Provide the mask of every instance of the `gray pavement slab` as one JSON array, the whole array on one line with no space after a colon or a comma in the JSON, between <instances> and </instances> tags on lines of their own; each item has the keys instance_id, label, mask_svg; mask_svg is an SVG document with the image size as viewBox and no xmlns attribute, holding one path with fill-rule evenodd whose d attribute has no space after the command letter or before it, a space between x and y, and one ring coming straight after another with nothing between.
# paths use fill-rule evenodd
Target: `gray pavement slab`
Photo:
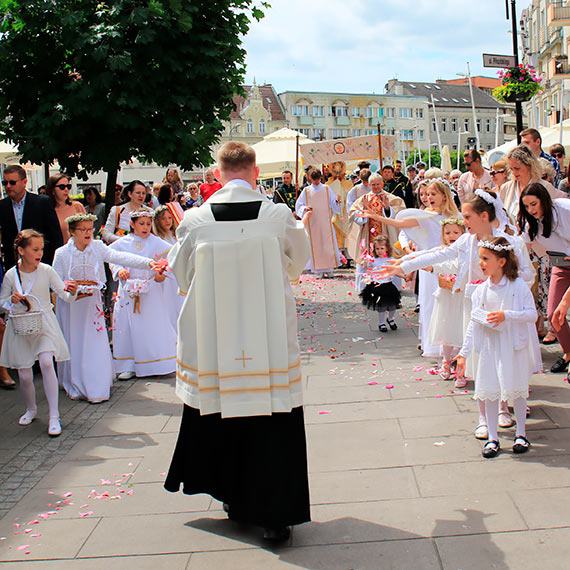
<instances>
[{"instance_id":1,"label":"gray pavement slab","mask_svg":"<svg viewBox=\"0 0 570 570\"><path fill-rule=\"evenodd\" d=\"M422 359L417 348L417 316L411 310L416 300L405 292L403 310L397 313L398 331L379 334L376 315L362 309L350 287L351 276L341 274L334 279L304 278L295 291L303 303L298 309L305 392L305 412L313 522L294 528L291 539L281 546L264 545L260 530L228 521L220 503L205 495L190 496L165 492L163 484L178 433L182 406L174 393L174 377L115 383L110 402L95 406L61 397L64 432L56 441L46 437L46 402L41 398L39 419L26 429L16 425L23 408L19 392L0 392L0 517L0 557L2 568L92 570L96 569L265 570L298 568L331 570L543 568L568 568L570 528L570 388L562 375L538 374L533 377L528 432L533 445L527 456L517 457L510 450L514 429L499 430L503 451L494 461L481 458L481 444L472 435L478 418L471 385L460 391L431 372L435 361ZM546 370L560 350L557 345L542 348Z\"/></svg>"}]
</instances>

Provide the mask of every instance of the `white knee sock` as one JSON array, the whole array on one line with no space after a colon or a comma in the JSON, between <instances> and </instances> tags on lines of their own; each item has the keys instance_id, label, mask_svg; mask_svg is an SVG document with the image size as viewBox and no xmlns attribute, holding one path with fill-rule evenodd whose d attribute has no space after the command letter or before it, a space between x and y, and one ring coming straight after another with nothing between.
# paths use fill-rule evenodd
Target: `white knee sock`
<instances>
[{"instance_id":1,"label":"white knee sock","mask_svg":"<svg viewBox=\"0 0 570 570\"><path fill-rule=\"evenodd\" d=\"M485 408L487 420L488 429L489 433L489 440L498 441L498 419L499 401L485 400Z\"/></svg>"},{"instance_id":2,"label":"white knee sock","mask_svg":"<svg viewBox=\"0 0 570 570\"><path fill-rule=\"evenodd\" d=\"M479 424L482 424L487 425L487 420L485 408L485 401L478 399L477 398L477 402L479 414Z\"/></svg>"},{"instance_id":3,"label":"white knee sock","mask_svg":"<svg viewBox=\"0 0 570 570\"><path fill-rule=\"evenodd\" d=\"M20 389L24 398L27 410L35 412L37 408L35 390L33 380L33 373L32 368L25 368L23 369L18 369L18 373L20 385Z\"/></svg>"},{"instance_id":4,"label":"white knee sock","mask_svg":"<svg viewBox=\"0 0 570 570\"><path fill-rule=\"evenodd\" d=\"M526 436L526 415L527 399L524 397L513 399L513 406L515 414L516 422L516 435Z\"/></svg>"},{"instance_id":5,"label":"white knee sock","mask_svg":"<svg viewBox=\"0 0 570 570\"><path fill-rule=\"evenodd\" d=\"M58 381L53 364L53 352L41 352L38 357L43 380L44 391L48 402L49 412L50 418L59 418L58 400L59 394L59 390Z\"/></svg>"},{"instance_id":6,"label":"white knee sock","mask_svg":"<svg viewBox=\"0 0 570 570\"><path fill-rule=\"evenodd\" d=\"M386 312L384 311L379 311L378 314L379 321L379 325L385 324L385 318Z\"/></svg>"},{"instance_id":7,"label":"white knee sock","mask_svg":"<svg viewBox=\"0 0 570 570\"><path fill-rule=\"evenodd\" d=\"M394 319L395 314L396 310L394 309L389 311L388 312L388 321L393 321Z\"/></svg>"}]
</instances>

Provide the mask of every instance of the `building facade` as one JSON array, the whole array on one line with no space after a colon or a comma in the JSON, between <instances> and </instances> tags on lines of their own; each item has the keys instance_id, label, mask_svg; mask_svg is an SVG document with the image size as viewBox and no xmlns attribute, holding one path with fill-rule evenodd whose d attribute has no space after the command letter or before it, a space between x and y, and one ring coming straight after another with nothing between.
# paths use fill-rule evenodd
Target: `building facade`
<instances>
[{"instance_id":1,"label":"building facade","mask_svg":"<svg viewBox=\"0 0 570 570\"><path fill-rule=\"evenodd\" d=\"M474 148L475 127L479 136L479 147L487 151L505 142L504 121L508 108L477 87L473 87L473 92L475 107L475 126L469 86L449 84L441 79L434 83L418 82L407 82L391 79L385 86L386 93L398 95L407 95L416 94L423 97L429 101L429 139L433 145L438 144L438 132L442 147L448 145L451 150Z\"/></svg>"},{"instance_id":2,"label":"building facade","mask_svg":"<svg viewBox=\"0 0 570 570\"><path fill-rule=\"evenodd\" d=\"M536 69L543 79L544 93L535 96L531 102L524 104L525 113L529 116L529 125L535 128L546 126L552 126L569 117L568 110L570 84L566 81L570 78L570 70L568 62L570 33L570 3L563 1L535 0L521 13L520 32L523 61Z\"/></svg>"},{"instance_id":3,"label":"building facade","mask_svg":"<svg viewBox=\"0 0 570 570\"><path fill-rule=\"evenodd\" d=\"M416 150L427 150L429 144L427 99L421 96L374 94L286 91L278 95L285 109L290 128L298 131L315 140L328 140L377 134L379 124L381 134L394 135L396 142L396 151L398 156L405 159Z\"/></svg>"}]
</instances>

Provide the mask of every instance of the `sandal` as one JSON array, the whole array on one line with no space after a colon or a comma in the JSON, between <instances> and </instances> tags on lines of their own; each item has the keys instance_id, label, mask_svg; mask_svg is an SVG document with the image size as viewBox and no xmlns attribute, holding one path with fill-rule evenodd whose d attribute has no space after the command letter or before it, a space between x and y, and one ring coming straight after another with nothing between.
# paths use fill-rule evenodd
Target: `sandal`
<instances>
[{"instance_id":1,"label":"sandal","mask_svg":"<svg viewBox=\"0 0 570 570\"><path fill-rule=\"evenodd\" d=\"M488 439L488 426L485 424L479 424L476 428L474 432L474 434L476 439L484 440Z\"/></svg>"},{"instance_id":2,"label":"sandal","mask_svg":"<svg viewBox=\"0 0 570 570\"><path fill-rule=\"evenodd\" d=\"M529 449L531 445L527 438L521 435L517 435L514 440L514 444L512 448L513 453L519 454L526 453Z\"/></svg>"},{"instance_id":3,"label":"sandal","mask_svg":"<svg viewBox=\"0 0 570 570\"><path fill-rule=\"evenodd\" d=\"M503 428L508 428L512 427L516 423L509 412L507 411L501 411L498 415L498 427Z\"/></svg>"},{"instance_id":4,"label":"sandal","mask_svg":"<svg viewBox=\"0 0 570 570\"><path fill-rule=\"evenodd\" d=\"M439 372L439 376L443 379L446 380L450 380L452 375L451 366L450 368L449 362L445 361L442 361L442 366Z\"/></svg>"},{"instance_id":5,"label":"sandal","mask_svg":"<svg viewBox=\"0 0 570 570\"><path fill-rule=\"evenodd\" d=\"M16 384L14 380L9 377L7 378L0 378L0 387L5 389L9 389L10 390L15 388Z\"/></svg>"},{"instance_id":6,"label":"sandal","mask_svg":"<svg viewBox=\"0 0 570 570\"><path fill-rule=\"evenodd\" d=\"M482 451L482 456L485 458L493 458L499 453L500 449L500 445L498 441L494 440L489 440L485 445Z\"/></svg>"},{"instance_id":7,"label":"sandal","mask_svg":"<svg viewBox=\"0 0 570 570\"><path fill-rule=\"evenodd\" d=\"M463 377L459 376L458 378L457 376L454 384L455 388L463 388L467 386L467 381L465 377Z\"/></svg>"},{"instance_id":8,"label":"sandal","mask_svg":"<svg viewBox=\"0 0 570 570\"><path fill-rule=\"evenodd\" d=\"M552 345L558 343L558 338L554 335L550 335L550 333L547 333L542 339L542 344L545 345Z\"/></svg>"}]
</instances>

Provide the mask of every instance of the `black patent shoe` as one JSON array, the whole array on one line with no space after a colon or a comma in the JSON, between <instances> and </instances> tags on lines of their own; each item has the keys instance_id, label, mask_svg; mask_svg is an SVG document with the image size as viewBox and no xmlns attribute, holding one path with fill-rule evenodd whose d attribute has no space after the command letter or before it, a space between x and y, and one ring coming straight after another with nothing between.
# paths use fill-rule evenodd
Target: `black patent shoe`
<instances>
[{"instance_id":1,"label":"black patent shoe","mask_svg":"<svg viewBox=\"0 0 570 570\"><path fill-rule=\"evenodd\" d=\"M499 453L500 449L500 445L498 441L494 440L489 440L485 445L482 451L482 456L485 458L494 458Z\"/></svg>"},{"instance_id":2,"label":"black patent shoe","mask_svg":"<svg viewBox=\"0 0 570 570\"><path fill-rule=\"evenodd\" d=\"M551 368L551 372L553 373L557 373L564 372L567 370L568 366L568 362L565 361L563 356L560 356L552 366Z\"/></svg>"},{"instance_id":3,"label":"black patent shoe","mask_svg":"<svg viewBox=\"0 0 570 570\"><path fill-rule=\"evenodd\" d=\"M526 453L529 449L531 445L527 438L521 435L517 435L514 440L514 444L512 449L513 453L518 454Z\"/></svg>"},{"instance_id":4,"label":"black patent shoe","mask_svg":"<svg viewBox=\"0 0 570 570\"><path fill-rule=\"evenodd\" d=\"M380 324L378 328L379 328L379 331L384 333L388 331L388 329L386 325L384 324Z\"/></svg>"},{"instance_id":5,"label":"black patent shoe","mask_svg":"<svg viewBox=\"0 0 570 570\"><path fill-rule=\"evenodd\" d=\"M268 528L264 528L264 532L263 539L274 542L281 542L285 541L289 539L291 535L291 531L290 527L284 526L285 527Z\"/></svg>"},{"instance_id":6,"label":"black patent shoe","mask_svg":"<svg viewBox=\"0 0 570 570\"><path fill-rule=\"evenodd\" d=\"M397 326L396 322L393 320L387 320L388 324L391 330L397 330L398 327Z\"/></svg>"}]
</instances>

